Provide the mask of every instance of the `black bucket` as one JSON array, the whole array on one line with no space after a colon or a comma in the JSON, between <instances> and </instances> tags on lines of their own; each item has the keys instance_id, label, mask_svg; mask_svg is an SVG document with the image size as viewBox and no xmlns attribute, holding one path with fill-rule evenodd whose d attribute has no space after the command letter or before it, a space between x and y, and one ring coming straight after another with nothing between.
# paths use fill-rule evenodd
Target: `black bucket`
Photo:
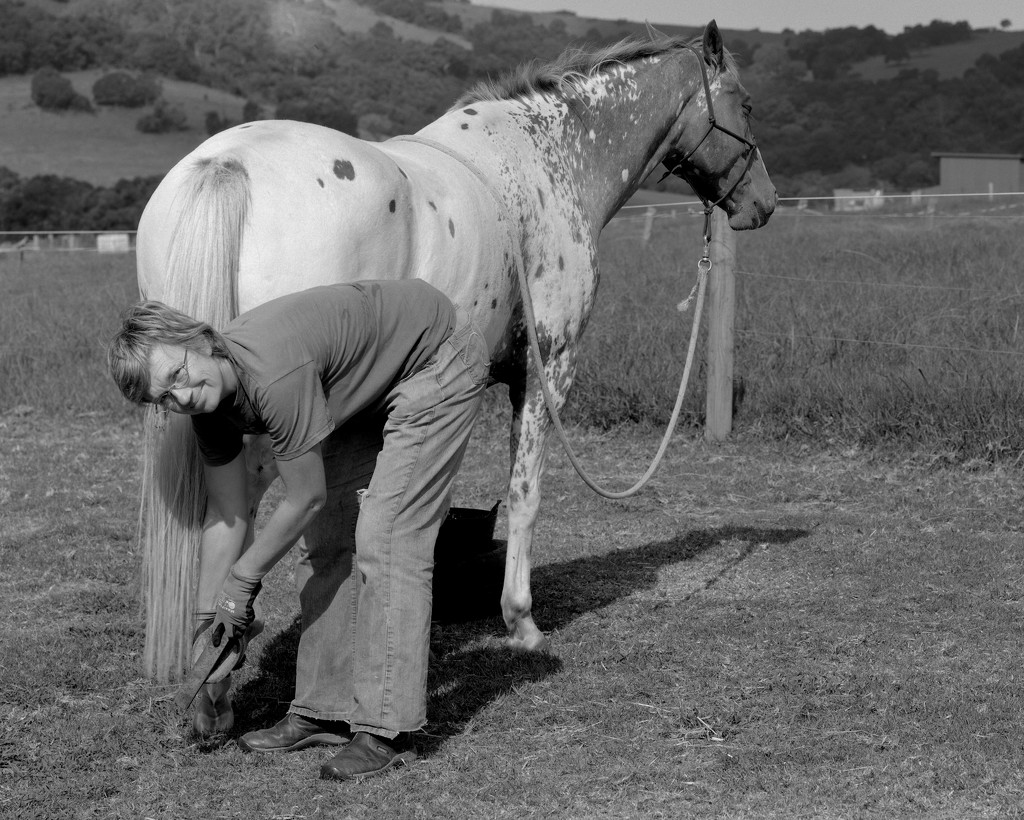
<instances>
[{"instance_id":1,"label":"black bucket","mask_svg":"<svg viewBox=\"0 0 1024 820\"><path fill-rule=\"evenodd\" d=\"M435 565L433 583L433 619L443 622L458 622L500 615L500 598L504 575L506 541L493 539L500 500L490 509L451 507L440 529L435 547Z\"/></svg>"},{"instance_id":2,"label":"black bucket","mask_svg":"<svg viewBox=\"0 0 1024 820\"><path fill-rule=\"evenodd\" d=\"M439 531L435 547L435 562L463 559L472 555L491 551L498 510L502 501L498 500L490 510L458 507L451 507Z\"/></svg>"}]
</instances>

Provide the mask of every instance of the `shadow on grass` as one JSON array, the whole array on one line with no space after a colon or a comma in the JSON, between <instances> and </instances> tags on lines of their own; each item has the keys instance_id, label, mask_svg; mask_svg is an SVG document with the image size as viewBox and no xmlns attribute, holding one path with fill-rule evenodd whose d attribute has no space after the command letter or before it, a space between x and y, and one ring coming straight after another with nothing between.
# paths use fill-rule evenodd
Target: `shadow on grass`
<instances>
[{"instance_id":1,"label":"shadow on grass","mask_svg":"<svg viewBox=\"0 0 1024 820\"><path fill-rule=\"evenodd\" d=\"M505 542L495 540L490 551L436 566L435 577L435 623L431 644L432 655L428 691L428 733L418 741L424 754L437 750L446 739L461 732L479 711L526 682L541 680L561 671L562 661L548 653L520 654L509 652L503 645L481 646L479 641L503 633L499 603L504 565ZM692 530L672 539L625 550L544 565L534 569L532 583L536 620L546 630L560 630L584 613L603 608L637 591L656 587L660 567L688 561L725 543L738 543L738 552L689 596L715 584L720 578L748 557L759 544L785 544L808 535L806 530L790 528L757 528L728 526L710 530ZM231 737L272 725L284 715L294 691L295 659L300 627L298 618L264 645L256 676L235 692L236 724Z\"/></svg>"},{"instance_id":2,"label":"shadow on grass","mask_svg":"<svg viewBox=\"0 0 1024 820\"><path fill-rule=\"evenodd\" d=\"M746 559L759 544L782 545L806 536L809 531L795 528L758 528L738 526L726 526L707 530L691 530L666 541L654 542L637 547L538 567L534 570L531 583L536 621L546 630L560 629L582 614L604 607L637 591L655 588L660 568L691 560L726 543L737 544L737 553L687 597L708 588Z\"/></svg>"}]
</instances>

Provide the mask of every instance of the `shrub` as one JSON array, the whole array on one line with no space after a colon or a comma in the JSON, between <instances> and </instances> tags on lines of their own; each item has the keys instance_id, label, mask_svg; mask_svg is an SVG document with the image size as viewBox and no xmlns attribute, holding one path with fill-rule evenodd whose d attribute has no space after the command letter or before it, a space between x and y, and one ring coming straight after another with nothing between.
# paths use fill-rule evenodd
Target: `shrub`
<instances>
[{"instance_id":1,"label":"shrub","mask_svg":"<svg viewBox=\"0 0 1024 820\"><path fill-rule=\"evenodd\" d=\"M154 103L161 93L159 85L153 76L144 75L137 77L121 70L103 76L94 83L92 90L94 100L98 104L135 108Z\"/></svg>"},{"instance_id":2,"label":"shrub","mask_svg":"<svg viewBox=\"0 0 1024 820\"><path fill-rule=\"evenodd\" d=\"M196 82L202 79L202 71L191 54L172 38L149 33L140 33L127 59L133 67L163 75L175 79Z\"/></svg>"},{"instance_id":3,"label":"shrub","mask_svg":"<svg viewBox=\"0 0 1024 820\"><path fill-rule=\"evenodd\" d=\"M352 135L358 135L358 122L356 116L343 104L329 100L319 101L297 100L289 100L278 105L276 113L278 119L289 119L321 125Z\"/></svg>"},{"instance_id":4,"label":"shrub","mask_svg":"<svg viewBox=\"0 0 1024 820\"><path fill-rule=\"evenodd\" d=\"M235 125L230 119L223 117L216 111L207 111L205 115L205 127L207 135L212 136Z\"/></svg>"},{"instance_id":5,"label":"shrub","mask_svg":"<svg viewBox=\"0 0 1024 820\"><path fill-rule=\"evenodd\" d=\"M69 80L51 67L44 67L34 74L31 83L31 93L33 101L43 110L54 111L92 111L92 105L88 99L76 91Z\"/></svg>"},{"instance_id":6,"label":"shrub","mask_svg":"<svg viewBox=\"0 0 1024 820\"><path fill-rule=\"evenodd\" d=\"M253 100L247 99L242 111L242 122L250 122L258 120L262 118L261 106Z\"/></svg>"},{"instance_id":7,"label":"shrub","mask_svg":"<svg viewBox=\"0 0 1024 820\"><path fill-rule=\"evenodd\" d=\"M169 104L164 99L159 99L156 103L152 112L140 118L135 125L138 131L145 133L164 133L174 131L182 131L188 129L187 117L180 107Z\"/></svg>"}]
</instances>

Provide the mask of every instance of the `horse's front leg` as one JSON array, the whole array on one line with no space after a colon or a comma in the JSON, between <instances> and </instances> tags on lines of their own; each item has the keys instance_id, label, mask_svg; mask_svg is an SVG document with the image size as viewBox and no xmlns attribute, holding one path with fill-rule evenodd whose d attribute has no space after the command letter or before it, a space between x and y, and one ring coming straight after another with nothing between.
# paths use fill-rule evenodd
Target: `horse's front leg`
<instances>
[{"instance_id":1,"label":"horse's front leg","mask_svg":"<svg viewBox=\"0 0 1024 820\"><path fill-rule=\"evenodd\" d=\"M541 500L541 479L547 456L546 440L552 425L536 376L524 376L521 382L509 385L513 414L511 437L511 465L508 501L508 539L504 580L501 601L502 614L508 631L509 648L519 651L542 651L548 648L548 640L535 623L532 613L531 575L533 535ZM546 375L557 411L563 407L572 380L573 358L567 351L549 358L546 369Z\"/></svg>"},{"instance_id":2,"label":"horse's front leg","mask_svg":"<svg viewBox=\"0 0 1024 820\"><path fill-rule=\"evenodd\" d=\"M249 505L249 519L245 545L246 549L252 543L256 518L262 498L278 475L277 469L268 436L245 436L244 453L248 475L247 494ZM206 684L198 695L193 718L193 728L196 733L204 737L229 731L234 726L234 714L230 696L232 677L230 673L218 681ZM263 629L262 618L257 610L257 619L246 634L247 641L257 636Z\"/></svg>"}]
</instances>

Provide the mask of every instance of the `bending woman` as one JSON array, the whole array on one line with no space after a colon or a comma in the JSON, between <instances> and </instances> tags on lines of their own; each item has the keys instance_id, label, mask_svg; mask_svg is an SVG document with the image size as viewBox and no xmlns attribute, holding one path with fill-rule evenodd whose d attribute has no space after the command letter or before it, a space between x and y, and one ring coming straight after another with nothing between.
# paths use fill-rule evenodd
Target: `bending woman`
<instances>
[{"instance_id":1,"label":"bending woman","mask_svg":"<svg viewBox=\"0 0 1024 820\"><path fill-rule=\"evenodd\" d=\"M362 282L324 286L275 299L239 316L220 332L156 301L129 307L108 350L108 366L123 395L131 401L190 416L203 460L209 498L200 547L198 634L208 626L217 645L224 636L242 638L253 628L255 600L263 578L305 532L296 573L302 618L294 700L286 716L273 727L244 735L237 743L248 752L290 751L321 743L343 747L321 770L322 778L361 778L416 759L408 734L424 726L434 544L488 381L488 351L481 331L439 291L420 280ZM260 532L251 534L242 434L268 434L286 494Z\"/></svg>"}]
</instances>

